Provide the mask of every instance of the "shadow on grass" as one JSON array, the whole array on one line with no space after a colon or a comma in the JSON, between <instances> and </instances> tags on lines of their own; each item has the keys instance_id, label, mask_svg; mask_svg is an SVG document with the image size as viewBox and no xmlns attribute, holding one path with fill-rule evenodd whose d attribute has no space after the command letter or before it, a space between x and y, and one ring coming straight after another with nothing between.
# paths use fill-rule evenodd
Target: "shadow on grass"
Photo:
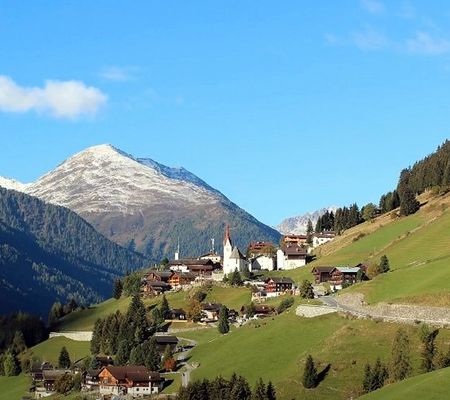
<instances>
[{"instance_id":1,"label":"shadow on grass","mask_svg":"<svg viewBox=\"0 0 450 400\"><path fill-rule=\"evenodd\" d=\"M331 364L328 364L322 371L318 373L317 378L316 387L326 378L331 368Z\"/></svg>"}]
</instances>

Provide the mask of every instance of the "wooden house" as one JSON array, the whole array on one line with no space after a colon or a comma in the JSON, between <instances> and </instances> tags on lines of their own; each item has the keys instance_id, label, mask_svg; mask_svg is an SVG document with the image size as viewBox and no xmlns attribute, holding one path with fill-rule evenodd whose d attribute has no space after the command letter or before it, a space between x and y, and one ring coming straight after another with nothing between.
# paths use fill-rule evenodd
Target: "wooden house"
<instances>
[{"instance_id":1,"label":"wooden house","mask_svg":"<svg viewBox=\"0 0 450 400\"><path fill-rule=\"evenodd\" d=\"M270 277L265 280L264 292L268 293L277 294L284 293L290 291L294 288L294 282L291 278L285 277L274 277L270 278Z\"/></svg>"},{"instance_id":2,"label":"wooden house","mask_svg":"<svg viewBox=\"0 0 450 400\"><path fill-rule=\"evenodd\" d=\"M143 366L129 366L108 366L103 368L98 375L99 381L99 390L101 395L126 395L126 394L137 397L146 396L158 393L162 388L162 384L163 380L159 373L151 371Z\"/></svg>"},{"instance_id":3,"label":"wooden house","mask_svg":"<svg viewBox=\"0 0 450 400\"><path fill-rule=\"evenodd\" d=\"M177 337L176 336L162 335L155 335L154 337L156 341L156 343L157 349L159 353L163 354L165 350L168 345L170 346L172 352L175 352L177 348L179 341Z\"/></svg>"}]
</instances>

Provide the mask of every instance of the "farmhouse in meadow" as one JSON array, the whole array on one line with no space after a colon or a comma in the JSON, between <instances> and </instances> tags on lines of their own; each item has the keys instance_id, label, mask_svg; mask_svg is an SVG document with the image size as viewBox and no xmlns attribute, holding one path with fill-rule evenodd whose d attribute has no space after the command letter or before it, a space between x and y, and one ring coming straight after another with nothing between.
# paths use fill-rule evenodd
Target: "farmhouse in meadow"
<instances>
[{"instance_id":1,"label":"farmhouse in meadow","mask_svg":"<svg viewBox=\"0 0 450 400\"><path fill-rule=\"evenodd\" d=\"M163 387L163 380L159 373L151 371L143 366L108 366L103 368L98 375L99 387L99 391L101 395L128 395L140 397L159 393Z\"/></svg>"}]
</instances>

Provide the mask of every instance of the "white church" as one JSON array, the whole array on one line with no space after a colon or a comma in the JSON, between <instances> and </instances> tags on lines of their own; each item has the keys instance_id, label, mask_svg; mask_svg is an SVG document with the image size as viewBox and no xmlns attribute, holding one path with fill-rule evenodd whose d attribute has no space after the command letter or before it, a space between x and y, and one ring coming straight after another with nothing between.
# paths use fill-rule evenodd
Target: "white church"
<instances>
[{"instance_id":1,"label":"white church","mask_svg":"<svg viewBox=\"0 0 450 400\"><path fill-rule=\"evenodd\" d=\"M236 270L242 272L245 270L247 261L240 251L237 246L233 247L230 234L230 229L227 225L225 232L223 247L223 273L226 275L231 273Z\"/></svg>"}]
</instances>

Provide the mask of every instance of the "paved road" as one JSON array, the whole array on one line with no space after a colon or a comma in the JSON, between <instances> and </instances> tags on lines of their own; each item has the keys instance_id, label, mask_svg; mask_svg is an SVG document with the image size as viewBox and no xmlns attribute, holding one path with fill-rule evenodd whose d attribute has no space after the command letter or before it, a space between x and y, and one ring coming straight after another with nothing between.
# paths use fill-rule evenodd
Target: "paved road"
<instances>
[{"instance_id":1,"label":"paved road","mask_svg":"<svg viewBox=\"0 0 450 400\"><path fill-rule=\"evenodd\" d=\"M360 311L339 303L336 299L336 298L337 297L328 295L329 296L324 296L320 297L320 299L324 304L337 310L338 311L343 311L348 312L361 316L365 316L365 317L369 316L369 313L363 313Z\"/></svg>"},{"instance_id":2,"label":"paved road","mask_svg":"<svg viewBox=\"0 0 450 400\"><path fill-rule=\"evenodd\" d=\"M180 353L179 352L178 359L184 360L179 363L180 367L184 367L185 371L181 372L182 387L186 387L187 386L190 380L190 376L193 369L195 369L192 365L187 362L189 355L192 350L197 344L198 343L194 340L180 337L178 338L181 339L189 343L190 348Z\"/></svg>"}]
</instances>

